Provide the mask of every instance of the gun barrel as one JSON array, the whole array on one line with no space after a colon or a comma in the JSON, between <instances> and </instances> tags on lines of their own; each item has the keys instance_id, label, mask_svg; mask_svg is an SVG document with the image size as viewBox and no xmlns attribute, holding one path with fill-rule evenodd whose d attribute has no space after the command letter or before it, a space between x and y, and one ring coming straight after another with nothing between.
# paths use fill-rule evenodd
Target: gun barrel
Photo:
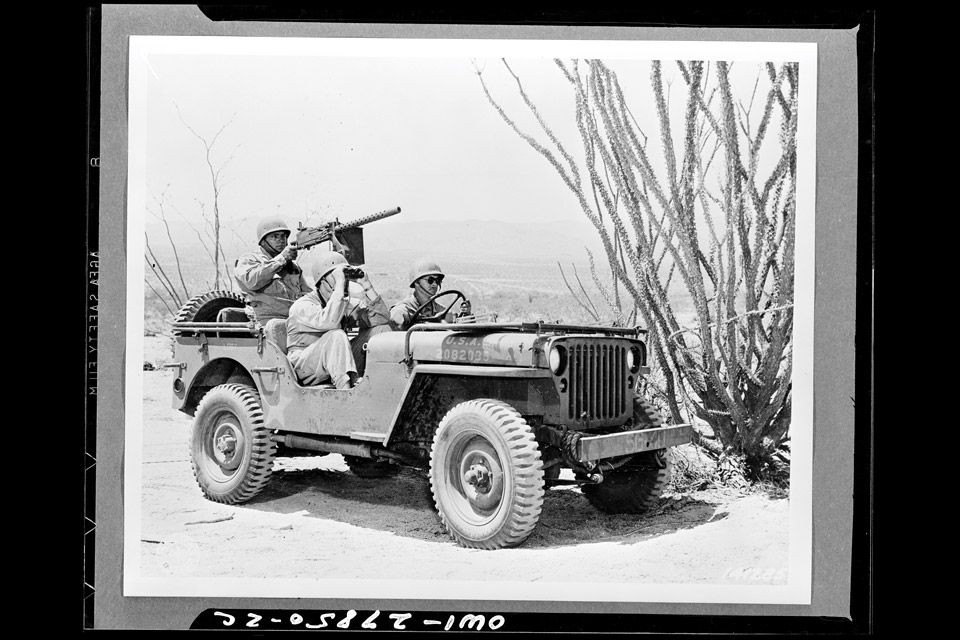
<instances>
[{"instance_id":1,"label":"gun barrel","mask_svg":"<svg viewBox=\"0 0 960 640\"><path fill-rule=\"evenodd\" d=\"M298 249L305 249L330 239L331 229L335 232L360 227L368 223L383 219L400 213L400 207L395 207L346 223L335 223L332 227L327 225L315 227L304 227L300 224L293 246Z\"/></svg>"},{"instance_id":2,"label":"gun barrel","mask_svg":"<svg viewBox=\"0 0 960 640\"><path fill-rule=\"evenodd\" d=\"M348 223L344 223L336 226L339 229L349 229L359 227L371 222L377 221L401 213L401 207L394 207L396 208L389 209L366 216Z\"/></svg>"}]
</instances>

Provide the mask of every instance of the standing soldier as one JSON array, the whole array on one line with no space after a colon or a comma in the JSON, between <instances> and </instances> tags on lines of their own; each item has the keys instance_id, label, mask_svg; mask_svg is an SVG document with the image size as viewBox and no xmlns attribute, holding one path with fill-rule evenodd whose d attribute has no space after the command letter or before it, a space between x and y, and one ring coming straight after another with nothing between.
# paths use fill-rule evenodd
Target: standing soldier
<instances>
[{"instance_id":1,"label":"standing soldier","mask_svg":"<svg viewBox=\"0 0 960 640\"><path fill-rule=\"evenodd\" d=\"M409 286L413 289L413 293L391 307L390 314L391 324L395 330L406 330L411 324L415 312L433 296L439 292L445 276L437 263L428 259L420 259L413 264L409 272L410 282ZM435 301L421 311L421 316L433 316L443 311L444 307ZM460 304L460 312L455 316L468 315L471 311L471 304L467 299ZM453 313L448 313L445 321L452 322L454 317Z\"/></svg>"},{"instance_id":2,"label":"standing soldier","mask_svg":"<svg viewBox=\"0 0 960 640\"><path fill-rule=\"evenodd\" d=\"M287 319L292 302L312 291L302 277L302 271L295 261L298 250L288 243L291 230L280 218L267 218L259 223L257 229L258 249L241 256L235 266L235 277L245 296L248 314L262 324L273 318Z\"/></svg>"}]
</instances>

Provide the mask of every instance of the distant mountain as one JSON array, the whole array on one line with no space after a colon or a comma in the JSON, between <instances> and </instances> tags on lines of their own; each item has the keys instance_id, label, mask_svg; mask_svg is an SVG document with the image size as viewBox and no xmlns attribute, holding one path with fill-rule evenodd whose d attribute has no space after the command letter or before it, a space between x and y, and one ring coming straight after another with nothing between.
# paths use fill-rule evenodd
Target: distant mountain
<instances>
[{"instance_id":1,"label":"distant mountain","mask_svg":"<svg viewBox=\"0 0 960 640\"><path fill-rule=\"evenodd\" d=\"M390 254L400 257L428 254L439 259L455 259L462 262L544 263L571 262L586 263L587 257L584 246L589 246L595 255L601 250L597 237L586 237L562 223L507 222L484 220L470 220L461 222L440 221L392 223L388 231L386 220L381 228L372 225L365 230L365 247L368 255Z\"/></svg>"},{"instance_id":2,"label":"distant mountain","mask_svg":"<svg viewBox=\"0 0 960 640\"><path fill-rule=\"evenodd\" d=\"M557 262L585 264L588 257L583 247L588 246L600 262L604 262L601 243L586 221L575 229L568 223L507 222L488 220L406 222L396 217L367 225L364 229L364 242L367 261L386 256L399 260L407 260L424 255L467 263L530 263L553 264ZM254 240L257 219L224 222L221 228L221 236L226 255L230 259L247 250ZM170 234L181 256L205 256L196 231L184 222L170 222ZM170 243L162 223L150 223L145 226L152 247L159 257L170 255Z\"/></svg>"}]
</instances>

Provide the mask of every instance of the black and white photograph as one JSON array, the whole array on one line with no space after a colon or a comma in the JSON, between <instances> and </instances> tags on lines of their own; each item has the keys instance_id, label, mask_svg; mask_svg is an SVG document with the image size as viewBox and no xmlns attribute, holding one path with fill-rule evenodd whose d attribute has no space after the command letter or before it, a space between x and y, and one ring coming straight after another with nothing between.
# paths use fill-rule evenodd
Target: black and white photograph
<instances>
[{"instance_id":1,"label":"black and white photograph","mask_svg":"<svg viewBox=\"0 0 960 640\"><path fill-rule=\"evenodd\" d=\"M810 606L814 600L815 315L818 225L818 45L814 42L683 39L133 35L124 42L125 130L101 135L124 135L123 218L115 233L125 245L121 430L121 502L118 597L327 602L458 602L460 611L491 602L564 606L708 605L715 614L755 605ZM839 468L833 482L849 484L852 468ZM832 536L842 539L850 524L841 521Z\"/></svg>"}]
</instances>

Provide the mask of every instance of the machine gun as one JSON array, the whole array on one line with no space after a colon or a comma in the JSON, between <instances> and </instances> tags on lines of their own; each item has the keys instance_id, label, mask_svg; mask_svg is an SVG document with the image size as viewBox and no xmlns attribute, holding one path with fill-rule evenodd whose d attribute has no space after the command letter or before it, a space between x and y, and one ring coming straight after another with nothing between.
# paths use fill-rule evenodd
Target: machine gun
<instances>
[{"instance_id":1,"label":"machine gun","mask_svg":"<svg viewBox=\"0 0 960 640\"><path fill-rule=\"evenodd\" d=\"M299 250L304 250L331 239L333 235L347 230L359 228L368 223L380 220L400 213L400 206L372 214L348 223L340 223L336 221L315 227L305 227L300 223L293 246Z\"/></svg>"}]
</instances>

